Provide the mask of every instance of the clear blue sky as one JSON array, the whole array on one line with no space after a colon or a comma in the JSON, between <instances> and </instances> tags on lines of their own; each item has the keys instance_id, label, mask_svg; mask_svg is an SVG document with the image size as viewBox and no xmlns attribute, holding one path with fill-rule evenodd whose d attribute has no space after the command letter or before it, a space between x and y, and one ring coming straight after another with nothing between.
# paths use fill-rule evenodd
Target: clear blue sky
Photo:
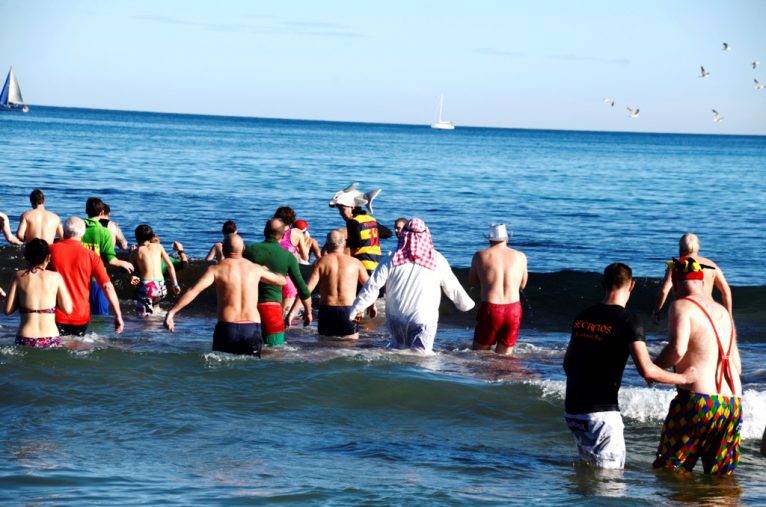
<instances>
[{"instance_id":1,"label":"clear blue sky","mask_svg":"<svg viewBox=\"0 0 766 507\"><path fill-rule=\"evenodd\" d=\"M766 1L569 1L487 1L256 1L234 0L196 1L81 1L1 0L0 71L14 65L25 100L31 104L245 116L423 124L433 121L440 93L445 95L445 116L459 125L590 130L766 134L766 89L755 91L754 77L766 84ZM629 119L625 107L641 108L638 119ZM719 125L712 122L713 107L726 118ZM614 109L601 102L605 95L617 99ZM700 64L712 73L707 79L698 78ZM731 52L721 51L724 40L731 45ZM763 64L754 71L750 65L754 59Z\"/></svg>"}]
</instances>

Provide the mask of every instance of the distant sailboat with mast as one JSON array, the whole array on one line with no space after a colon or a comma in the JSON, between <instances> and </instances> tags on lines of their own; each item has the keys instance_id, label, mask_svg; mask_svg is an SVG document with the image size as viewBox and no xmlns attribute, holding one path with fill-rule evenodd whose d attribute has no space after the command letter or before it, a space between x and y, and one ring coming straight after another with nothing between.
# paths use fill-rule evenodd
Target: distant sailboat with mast
<instances>
[{"instance_id":1,"label":"distant sailboat with mast","mask_svg":"<svg viewBox=\"0 0 766 507\"><path fill-rule=\"evenodd\" d=\"M0 111L5 111L28 112L29 108L24 102L19 85L12 67L11 67L2 90L0 93Z\"/></svg>"},{"instance_id":2,"label":"distant sailboat with mast","mask_svg":"<svg viewBox=\"0 0 766 507\"><path fill-rule=\"evenodd\" d=\"M447 130L454 130L455 128L454 124L451 121L443 120L442 116L443 110L443 94L440 98L439 106L438 121L430 125L432 129Z\"/></svg>"}]
</instances>

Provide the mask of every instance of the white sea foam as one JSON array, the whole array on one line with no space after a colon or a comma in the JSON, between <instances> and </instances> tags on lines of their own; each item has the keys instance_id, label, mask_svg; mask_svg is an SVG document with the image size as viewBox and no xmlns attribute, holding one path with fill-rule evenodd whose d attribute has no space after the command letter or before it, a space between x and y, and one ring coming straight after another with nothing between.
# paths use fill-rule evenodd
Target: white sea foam
<instances>
[{"instance_id":1,"label":"white sea foam","mask_svg":"<svg viewBox=\"0 0 766 507\"><path fill-rule=\"evenodd\" d=\"M673 388L657 387L622 387L619 394L619 402L622 415L625 419L643 422L663 422L666 416L670 402L675 396L676 392ZM760 391L753 389L746 389L743 394L743 423L741 431L741 439L761 439L766 425L766 391ZM563 404L566 390L566 382L555 380L531 380L524 383L539 387L541 391L541 398L550 401L554 400Z\"/></svg>"}]
</instances>

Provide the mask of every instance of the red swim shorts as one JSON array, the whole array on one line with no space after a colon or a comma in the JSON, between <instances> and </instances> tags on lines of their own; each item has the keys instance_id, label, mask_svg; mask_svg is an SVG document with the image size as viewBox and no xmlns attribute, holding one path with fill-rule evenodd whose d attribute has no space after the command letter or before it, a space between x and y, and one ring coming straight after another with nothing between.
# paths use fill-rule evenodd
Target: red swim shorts
<instances>
[{"instance_id":1,"label":"red swim shorts","mask_svg":"<svg viewBox=\"0 0 766 507\"><path fill-rule=\"evenodd\" d=\"M518 337L522 314L522 309L520 301L507 304L495 304L486 302L482 302L477 315L477 324L474 335L474 343L480 345L489 347L496 343L500 343L509 348L515 346Z\"/></svg>"}]
</instances>

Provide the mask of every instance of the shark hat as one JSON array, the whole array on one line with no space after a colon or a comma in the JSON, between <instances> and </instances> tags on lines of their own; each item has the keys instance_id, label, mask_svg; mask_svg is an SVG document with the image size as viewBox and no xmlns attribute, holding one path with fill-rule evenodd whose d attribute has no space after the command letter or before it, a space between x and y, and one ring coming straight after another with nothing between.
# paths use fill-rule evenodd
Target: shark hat
<instances>
[{"instance_id":1,"label":"shark hat","mask_svg":"<svg viewBox=\"0 0 766 507\"><path fill-rule=\"evenodd\" d=\"M486 237L490 241L507 241L509 238L505 224L491 224L489 227L489 232Z\"/></svg>"}]
</instances>

